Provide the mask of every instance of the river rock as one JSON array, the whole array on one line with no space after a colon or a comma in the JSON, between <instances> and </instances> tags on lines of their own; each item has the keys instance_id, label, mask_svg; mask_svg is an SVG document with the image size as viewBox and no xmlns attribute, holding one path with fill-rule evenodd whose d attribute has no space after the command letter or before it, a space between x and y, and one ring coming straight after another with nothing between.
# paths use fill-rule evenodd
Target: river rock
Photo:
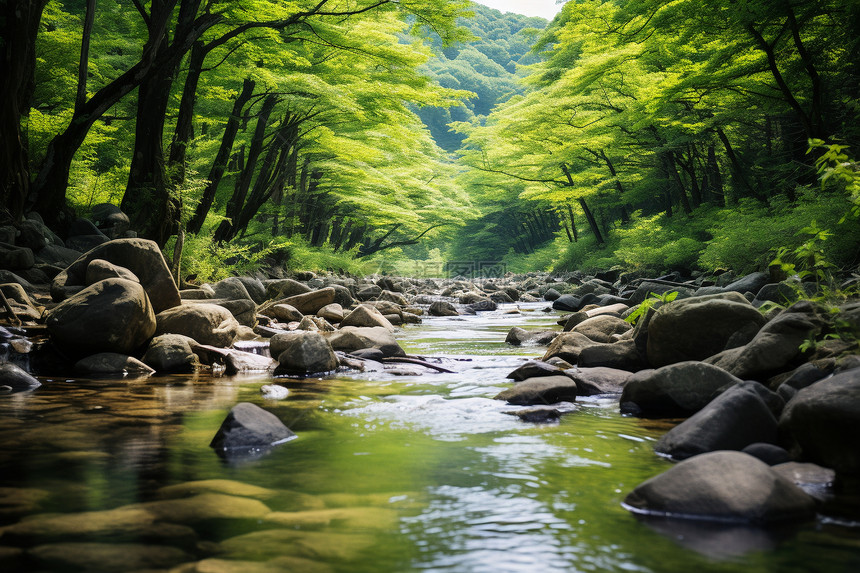
<instances>
[{"instance_id":1,"label":"river rock","mask_svg":"<svg viewBox=\"0 0 860 573\"><path fill-rule=\"evenodd\" d=\"M810 519L815 515L815 501L788 479L760 460L740 452L720 451L700 455L681 462L665 472L638 485L624 500L625 507L636 513L708 520L761 524Z\"/></svg>"},{"instance_id":2,"label":"river rock","mask_svg":"<svg viewBox=\"0 0 860 573\"><path fill-rule=\"evenodd\" d=\"M772 443L756 442L743 448L741 451L753 456L771 466L787 463L791 461L791 457L788 451L781 447Z\"/></svg>"},{"instance_id":3,"label":"river rock","mask_svg":"<svg viewBox=\"0 0 860 573\"><path fill-rule=\"evenodd\" d=\"M377 299L381 295L383 291L382 287L375 285L369 285L359 289L356 294L356 298L362 301L368 301Z\"/></svg>"},{"instance_id":4,"label":"river rock","mask_svg":"<svg viewBox=\"0 0 860 573\"><path fill-rule=\"evenodd\" d=\"M776 443L778 438L777 421L768 402L779 398L757 382L742 382L731 387L691 417L672 429L658 440L655 446L656 452L678 460L685 459L702 453L719 450L741 450L751 444L759 442Z\"/></svg>"},{"instance_id":5,"label":"river rock","mask_svg":"<svg viewBox=\"0 0 860 573\"><path fill-rule=\"evenodd\" d=\"M189 337L200 343L220 347L229 347L234 341L238 332L239 324L231 313L223 307L215 304L204 303L184 304L159 313L156 317L157 323L156 334L181 334Z\"/></svg>"},{"instance_id":6,"label":"river rock","mask_svg":"<svg viewBox=\"0 0 860 573\"><path fill-rule=\"evenodd\" d=\"M507 375L508 378L518 382L531 378L546 376L555 376L563 374L563 370L557 366L540 361L528 361Z\"/></svg>"},{"instance_id":7,"label":"river rock","mask_svg":"<svg viewBox=\"0 0 860 573\"><path fill-rule=\"evenodd\" d=\"M154 373L154 369L134 357L123 354L113 353L99 353L79 360L74 367L76 373L84 375L126 375L147 376Z\"/></svg>"},{"instance_id":8,"label":"river rock","mask_svg":"<svg viewBox=\"0 0 860 573\"><path fill-rule=\"evenodd\" d=\"M292 296L277 302L290 305L297 309L303 314L316 314L320 309L329 304L335 302L335 290L329 286L318 290Z\"/></svg>"},{"instance_id":9,"label":"river rock","mask_svg":"<svg viewBox=\"0 0 860 573\"><path fill-rule=\"evenodd\" d=\"M446 316L459 316L459 313L452 303L445 301L434 301L430 306L428 311L430 315L439 317Z\"/></svg>"},{"instance_id":10,"label":"river rock","mask_svg":"<svg viewBox=\"0 0 860 573\"><path fill-rule=\"evenodd\" d=\"M267 316L286 323L299 321L305 316L292 305L281 303L270 306L260 311L260 314Z\"/></svg>"},{"instance_id":11,"label":"river rock","mask_svg":"<svg viewBox=\"0 0 860 573\"><path fill-rule=\"evenodd\" d=\"M513 327L508 333L505 340L506 343L514 346L531 345L547 345L551 343L559 333L551 330L535 331L528 331L519 327Z\"/></svg>"},{"instance_id":12,"label":"river rock","mask_svg":"<svg viewBox=\"0 0 860 573\"><path fill-rule=\"evenodd\" d=\"M292 279L278 279L265 282L266 300L277 300L311 292L311 288L302 283Z\"/></svg>"},{"instance_id":13,"label":"river rock","mask_svg":"<svg viewBox=\"0 0 860 573\"><path fill-rule=\"evenodd\" d=\"M560 292L553 288L548 288L543 296L544 301L553 302L557 300L562 296Z\"/></svg>"},{"instance_id":14,"label":"river rock","mask_svg":"<svg viewBox=\"0 0 860 573\"><path fill-rule=\"evenodd\" d=\"M117 239L96 247L83 255L66 269L55 277L51 287L51 295L56 302L66 298L68 289L85 284L85 273L90 262L95 259L102 259L131 271L139 280L146 292L156 313L179 305L181 301L178 289L171 275L163 255L155 242L143 239Z\"/></svg>"},{"instance_id":15,"label":"river rock","mask_svg":"<svg viewBox=\"0 0 860 573\"><path fill-rule=\"evenodd\" d=\"M213 346L200 344L189 338L191 350L201 362L208 365L223 362L225 366L225 374L230 376L242 373L257 372L269 372L274 370L277 365L275 361L270 357L232 348L221 348Z\"/></svg>"},{"instance_id":16,"label":"river rock","mask_svg":"<svg viewBox=\"0 0 860 573\"><path fill-rule=\"evenodd\" d=\"M739 279L725 286L723 291L731 291L743 294L749 292L755 295L769 282L770 278L769 274L765 272L754 272Z\"/></svg>"},{"instance_id":17,"label":"river rock","mask_svg":"<svg viewBox=\"0 0 860 573\"><path fill-rule=\"evenodd\" d=\"M800 348L802 343L820 329L822 321L813 315L797 312L788 309L766 324L761 329L749 343L741 347L726 350L706 360L726 370L739 377L746 378L754 378L760 375L764 376L783 369L796 357L801 353Z\"/></svg>"},{"instance_id":18,"label":"river rock","mask_svg":"<svg viewBox=\"0 0 860 573\"><path fill-rule=\"evenodd\" d=\"M235 277L229 277L211 285L214 292L214 298L232 300L253 300L246 288L244 283L239 279Z\"/></svg>"},{"instance_id":19,"label":"river rock","mask_svg":"<svg viewBox=\"0 0 860 573\"><path fill-rule=\"evenodd\" d=\"M392 332L396 330L389 320L385 318L381 312L374 307L367 304L361 304L343 318L340 324L341 328L350 326L362 328L365 327L381 327Z\"/></svg>"},{"instance_id":20,"label":"river rock","mask_svg":"<svg viewBox=\"0 0 860 573\"><path fill-rule=\"evenodd\" d=\"M563 413L556 408L546 407L534 407L525 409L508 412L503 413L515 416L525 422L537 424L543 424L557 422Z\"/></svg>"},{"instance_id":21,"label":"river rock","mask_svg":"<svg viewBox=\"0 0 860 573\"><path fill-rule=\"evenodd\" d=\"M32 249L25 247L21 247L6 243L0 243L0 268L19 271L29 269L33 267L35 263L35 258Z\"/></svg>"},{"instance_id":22,"label":"river rock","mask_svg":"<svg viewBox=\"0 0 860 573\"><path fill-rule=\"evenodd\" d=\"M116 352L122 354L130 354L151 338L156 330L156 319L148 296L140 284L119 278L105 280L90 286L62 302L46 314L47 329L55 341L62 347L91 354L101 352Z\"/></svg>"},{"instance_id":23,"label":"river rock","mask_svg":"<svg viewBox=\"0 0 860 573\"><path fill-rule=\"evenodd\" d=\"M273 356L277 356L279 364L275 371L275 375L307 375L332 371L336 369L338 362L331 345L319 332L305 331L297 331L277 335L270 341L270 349Z\"/></svg>"},{"instance_id":24,"label":"river rock","mask_svg":"<svg viewBox=\"0 0 860 573\"><path fill-rule=\"evenodd\" d=\"M318 316L333 324L339 324L344 318L344 308L338 303L332 303L320 309L317 313Z\"/></svg>"},{"instance_id":25,"label":"river rock","mask_svg":"<svg viewBox=\"0 0 860 573\"><path fill-rule=\"evenodd\" d=\"M261 281L257 278L246 276L241 276L236 279L241 282L251 299L258 305L263 304L266 300L266 289Z\"/></svg>"},{"instance_id":26,"label":"river rock","mask_svg":"<svg viewBox=\"0 0 860 573\"><path fill-rule=\"evenodd\" d=\"M11 363L3 362L0 365L0 386L10 387L12 392L27 391L40 387L41 383L34 377L21 368Z\"/></svg>"},{"instance_id":27,"label":"river rock","mask_svg":"<svg viewBox=\"0 0 860 573\"><path fill-rule=\"evenodd\" d=\"M635 306L656 294L658 296L673 292L678 292L676 300L682 300L693 296L696 292L694 288L680 285L671 285L663 283L650 281L646 280L640 284L629 298L627 303L631 306Z\"/></svg>"},{"instance_id":28,"label":"river rock","mask_svg":"<svg viewBox=\"0 0 860 573\"><path fill-rule=\"evenodd\" d=\"M583 349L592 346L599 344L583 334L574 332L570 332L557 335L548 348L546 352L541 360L546 361L553 357L558 357L572 364L576 364Z\"/></svg>"},{"instance_id":29,"label":"river rock","mask_svg":"<svg viewBox=\"0 0 860 573\"><path fill-rule=\"evenodd\" d=\"M129 270L123 267L118 266L102 259L93 259L86 267L84 283L88 286L108 278L122 278L134 282L140 282L137 276Z\"/></svg>"},{"instance_id":30,"label":"river rock","mask_svg":"<svg viewBox=\"0 0 860 573\"><path fill-rule=\"evenodd\" d=\"M585 396L621 393L633 375L630 371L605 367L575 367L563 372L577 383L578 395Z\"/></svg>"},{"instance_id":31,"label":"river rock","mask_svg":"<svg viewBox=\"0 0 860 573\"><path fill-rule=\"evenodd\" d=\"M288 428L273 414L251 403L243 402L233 407L211 442L210 447L219 450L224 450L254 448L274 446L295 438L295 434Z\"/></svg>"},{"instance_id":32,"label":"river rock","mask_svg":"<svg viewBox=\"0 0 860 573\"><path fill-rule=\"evenodd\" d=\"M586 312L582 311L579 311L565 316L557 322L563 327L563 332L571 332L578 325L590 318Z\"/></svg>"},{"instance_id":33,"label":"river rock","mask_svg":"<svg viewBox=\"0 0 860 573\"><path fill-rule=\"evenodd\" d=\"M198 358L191 348L191 344L195 340L179 334L164 334L154 338L142 359L144 363L161 373L184 373L193 372L198 364Z\"/></svg>"},{"instance_id":34,"label":"river rock","mask_svg":"<svg viewBox=\"0 0 860 573\"><path fill-rule=\"evenodd\" d=\"M509 404L524 405L552 404L564 401L574 402L578 393L576 383L567 376L545 376L527 379L514 385L514 387L504 391L495 396L494 399L507 401Z\"/></svg>"},{"instance_id":35,"label":"river rock","mask_svg":"<svg viewBox=\"0 0 860 573\"><path fill-rule=\"evenodd\" d=\"M855 435L860 419L860 368L854 368L815 383L799 391L786 406L779 421L780 430L792 446L791 450L804 459L835 469L839 474L860 475L860 452Z\"/></svg>"},{"instance_id":36,"label":"river rock","mask_svg":"<svg viewBox=\"0 0 860 573\"><path fill-rule=\"evenodd\" d=\"M382 327L364 328L346 326L337 331L329 333L323 333L329 341L333 349L349 353L362 349L373 348L379 349L385 357L405 356L405 352L388 329Z\"/></svg>"},{"instance_id":37,"label":"river rock","mask_svg":"<svg viewBox=\"0 0 860 573\"><path fill-rule=\"evenodd\" d=\"M648 362L655 367L690 360L703 360L727 349L742 346L751 340L764 324L766 319L741 295L736 292L674 301L661 307L648 324L647 353Z\"/></svg>"},{"instance_id":38,"label":"river rock","mask_svg":"<svg viewBox=\"0 0 860 573\"><path fill-rule=\"evenodd\" d=\"M91 212L91 218L94 224L99 230L112 239L122 238L130 228L130 222L129 218L118 206L108 203L100 203L92 207Z\"/></svg>"},{"instance_id":39,"label":"river rock","mask_svg":"<svg viewBox=\"0 0 860 573\"><path fill-rule=\"evenodd\" d=\"M725 388L740 383L740 379L713 365L692 361L671 364L655 370L643 370L631 376L624 387L620 401L621 412L644 417L683 417L690 416L704 407Z\"/></svg>"},{"instance_id":40,"label":"river rock","mask_svg":"<svg viewBox=\"0 0 860 573\"><path fill-rule=\"evenodd\" d=\"M58 266L64 269L76 261L82 254L80 251L68 248L62 245L59 244L55 245L48 245L35 254L36 264L41 263Z\"/></svg>"},{"instance_id":41,"label":"river rock","mask_svg":"<svg viewBox=\"0 0 860 573\"><path fill-rule=\"evenodd\" d=\"M617 342L607 344L599 343L583 348L579 355L577 365L581 367L604 367L625 370L636 372L647 367L645 359L632 340L622 340Z\"/></svg>"},{"instance_id":42,"label":"river rock","mask_svg":"<svg viewBox=\"0 0 860 573\"><path fill-rule=\"evenodd\" d=\"M613 342L613 335L619 335L631 330L633 328L631 324L617 317L608 315L597 315L581 322L571 329L574 332L578 332L597 342L608 343Z\"/></svg>"}]
</instances>

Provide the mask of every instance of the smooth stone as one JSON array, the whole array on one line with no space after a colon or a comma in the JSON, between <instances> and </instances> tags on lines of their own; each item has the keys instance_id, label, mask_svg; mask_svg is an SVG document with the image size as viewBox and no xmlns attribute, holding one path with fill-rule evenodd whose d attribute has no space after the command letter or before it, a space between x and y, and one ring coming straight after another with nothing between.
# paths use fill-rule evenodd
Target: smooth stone
<instances>
[{"instance_id":1,"label":"smooth stone","mask_svg":"<svg viewBox=\"0 0 860 573\"><path fill-rule=\"evenodd\" d=\"M322 308L334 302L336 293L334 288L329 287L318 290L292 296L278 301L280 303L291 305L304 315L311 314L315 314Z\"/></svg>"},{"instance_id":2,"label":"smooth stone","mask_svg":"<svg viewBox=\"0 0 860 573\"><path fill-rule=\"evenodd\" d=\"M377 308L366 304L362 304L344 317L340 324L341 328L350 326L364 328L382 327L392 332L396 329L391 323Z\"/></svg>"},{"instance_id":3,"label":"smooth stone","mask_svg":"<svg viewBox=\"0 0 860 573\"><path fill-rule=\"evenodd\" d=\"M856 431L860 422L860 368L854 368L817 382L799 391L786 405L779 422L780 431L791 443L790 451L799 455L795 458L816 463L835 469L838 473L855 476L860 474L860 449L857 444Z\"/></svg>"},{"instance_id":4,"label":"smooth stone","mask_svg":"<svg viewBox=\"0 0 860 573\"><path fill-rule=\"evenodd\" d=\"M564 401L571 402L575 401L577 394L577 387L575 382L565 375L558 376L545 376L527 379L517 383L511 388L496 395L494 399L507 401L509 404L524 405L552 404Z\"/></svg>"},{"instance_id":5,"label":"smooth stone","mask_svg":"<svg viewBox=\"0 0 860 573\"><path fill-rule=\"evenodd\" d=\"M631 376L624 387L620 401L622 413L631 414L644 417L684 417L689 416L702 409L724 388L741 383L740 379L715 366L701 362L687 361L669 365L655 370L643 370Z\"/></svg>"},{"instance_id":6,"label":"smooth stone","mask_svg":"<svg viewBox=\"0 0 860 573\"><path fill-rule=\"evenodd\" d=\"M613 336L625 333L633 329L631 324L617 317L608 315L597 315L581 322L572 328L572 332L577 332L583 334L595 342L608 343L613 342Z\"/></svg>"},{"instance_id":7,"label":"smooth stone","mask_svg":"<svg viewBox=\"0 0 860 573\"><path fill-rule=\"evenodd\" d=\"M5 362L0 364L0 384L9 387L9 392L30 391L42 385L37 379L15 364Z\"/></svg>"},{"instance_id":8,"label":"smooth stone","mask_svg":"<svg viewBox=\"0 0 860 573\"><path fill-rule=\"evenodd\" d=\"M777 420L762 394L773 394L758 382L742 382L725 391L698 412L662 436L654 446L656 452L676 460L681 460L704 453L719 450L740 450L752 444L760 442L775 444L778 439Z\"/></svg>"},{"instance_id":9,"label":"smooth stone","mask_svg":"<svg viewBox=\"0 0 860 573\"><path fill-rule=\"evenodd\" d=\"M348 327L343 327L337 331L323 334L327 338L333 349L351 353L362 349L373 348L379 349L387 357L407 355L389 330L381 327L370 328Z\"/></svg>"},{"instance_id":10,"label":"smooth stone","mask_svg":"<svg viewBox=\"0 0 860 573\"><path fill-rule=\"evenodd\" d=\"M102 352L114 352L122 354L131 354L149 340L156 331L156 317L148 296L141 284L118 278L104 280L85 288L77 294L65 300L47 313L46 326L53 339L62 347L90 354Z\"/></svg>"},{"instance_id":11,"label":"smooth stone","mask_svg":"<svg viewBox=\"0 0 860 573\"><path fill-rule=\"evenodd\" d=\"M195 303L178 306L162 312L156 316L157 324L156 334L181 334L192 338L198 343L220 347L229 347L234 341L238 332L239 324L230 311L219 305L208 303Z\"/></svg>"},{"instance_id":12,"label":"smooth stone","mask_svg":"<svg viewBox=\"0 0 860 573\"><path fill-rule=\"evenodd\" d=\"M292 279L278 279L265 282L266 295L266 299L273 300L288 298L292 296L303 294L311 292L311 289L307 285Z\"/></svg>"},{"instance_id":13,"label":"smooth stone","mask_svg":"<svg viewBox=\"0 0 860 573\"><path fill-rule=\"evenodd\" d=\"M272 511L261 501L244 497L219 493L202 493L191 497L175 499L167 499L136 504L128 507L143 510L151 514L156 520L171 523L186 524L205 523L214 520L257 520L266 516Z\"/></svg>"},{"instance_id":14,"label":"smooth stone","mask_svg":"<svg viewBox=\"0 0 860 573\"><path fill-rule=\"evenodd\" d=\"M537 407L503 413L517 417L522 421L530 423L541 424L557 422L563 413L556 408L544 408Z\"/></svg>"},{"instance_id":15,"label":"smooth stone","mask_svg":"<svg viewBox=\"0 0 860 573\"><path fill-rule=\"evenodd\" d=\"M243 402L234 406L223 422L220 428L211 442L210 447L220 450L263 447L273 446L295 438L295 434L288 428L273 414L253 404Z\"/></svg>"},{"instance_id":16,"label":"smooth stone","mask_svg":"<svg viewBox=\"0 0 860 573\"><path fill-rule=\"evenodd\" d=\"M159 545L151 545L124 543L61 543L42 545L29 549L27 553L29 557L44 565L55 567L59 570L76 569L98 572L137 571L161 569L174 566L188 561L192 558L190 554L178 548Z\"/></svg>"},{"instance_id":17,"label":"smooth stone","mask_svg":"<svg viewBox=\"0 0 860 573\"><path fill-rule=\"evenodd\" d=\"M763 462L747 454L730 451L718 451L693 457L677 464L665 472L640 484L624 500L625 508L636 513L728 522L764 524L811 519L815 516L815 501L792 482Z\"/></svg>"},{"instance_id":18,"label":"smooth stone","mask_svg":"<svg viewBox=\"0 0 860 573\"><path fill-rule=\"evenodd\" d=\"M109 278L121 278L139 283L139 278L131 271L125 268L111 263L102 259L94 259L86 266L84 283L88 286Z\"/></svg>"},{"instance_id":19,"label":"smooth stone","mask_svg":"<svg viewBox=\"0 0 860 573\"><path fill-rule=\"evenodd\" d=\"M275 384L262 385L260 389L262 398L266 400L282 400L287 399L289 395L289 391L286 387Z\"/></svg>"},{"instance_id":20,"label":"smooth stone","mask_svg":"<svg viewBox=\"0 0 860 573\"><path fill-rule=\"evenodd\" d=\"M546 376L562 375L563 370L557 366L540 361L528 361L507 375L508 378L518 382L531 378Z\"/></svg>"},{"instance_id":21,"label":"smooth stone","mask_svg":"<svg viewBox=\"0 0 860 573\"><path fill-rule=\"evenodd\" d=\"M430 306L428 311L431 316L441 317L450 316L459 316L459 313L452 303L445 301L435 301Z\"/></svg>"},{"instance_id":22,"label":"smooth stone","mask_svg":"<svg viewBox=\"0 0 860 573\"><path fill-rule=\"evenodd\" d=\"M270 350L273 356L277 356L277 360L279 364L275 370L275 375L306 375L334 371L337 367L337 358L329 341L320 332L306 331L298 331L290 333L280 334L272 338L270 344Z\"/></svg>"},{"instance_id":23,"label":"smooth stone","mask_svg":"<svg viewBox=\"0 0 860 573\"><path fill-rule=\"evenodd\" d=\"M620 394L634 373L624 370L605 367L574 367L563 372L577 383L578 395L585 396L608 394Z\"/></svg>"},{"instance_id":24,"label":"smooth stone","mask_svg":"<svg viewBox=\"0 0 860 573\"><path fill-rule=\"evenodd\" d=\"M278 491L234 480L222 479L210 479L193 481L162 487L157 490L158 497L164 499L172 499L192 497L204 493L215 493L227 495L259 499L268 499L276 496Z\"/></svg>"},{"instance_id":25,"label":"smooth stone","mask_svg":"<svg viewBox=\"0 0 860 573\"><path fill-rule=\"evenodd\" d=\"M190 345L195 341L187 336L176 334L164 334L154 338L142 358L144 363L160 373L187 373L192 372L198 367L198 358Z\"/></svg>"},{"instance_id":26,"label":"smooth stone","mask_svg":"<svg viewBox=\"0 0 860 573\"><path fill-rule=\"evenodd\" d=\"M551 343L559 333L553 330L535 331L528 331L519 327L513 327L508 333L505 340L506 343L514 346L531 345L547 345Z\"/></svg>"},{"instance_id":27,"label":"smooth stone","mask_svg":"<svg viewBox=\"0 0 860 573\"><path fill-rule=\"evenodd\" d=\"M779 464L783 464L792 461L789 452L777 445L769 443L757 442L744 447L741 451L759 459L771 466L775 466Z\"/></svg>"}]
</instances>

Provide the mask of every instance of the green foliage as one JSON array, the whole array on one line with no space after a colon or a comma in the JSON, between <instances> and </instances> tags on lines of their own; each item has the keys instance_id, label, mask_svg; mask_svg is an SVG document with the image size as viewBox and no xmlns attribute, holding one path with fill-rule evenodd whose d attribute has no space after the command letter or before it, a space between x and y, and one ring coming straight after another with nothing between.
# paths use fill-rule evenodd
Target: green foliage
<instances>
[{"instance_id":1,"label":"green foliage","mask_svg":"<svg viewBox=\"0 0 860 573\"><path fill-rule=\"evenodd\" d=\"M834 268L833 264L827 260L822 244L833 234L828 231L818 227L817 222L813 220L809 226L799 230L799 235L806 235L808 238L792 251L786 247L781 247L777 250L776 257L770 264L779 266L784 273L789 275L797 274L801 279L811 277L819 284L830 281L830 269Z\"/></svg>"},{"instance_id":2,"label":"green foliage","mask_svg":"<svg viewBox=\"0 0 860 573\"><path fill-rule=\"evenodd\" d=\"M635 326L639 319L645 316L649 310L659 303L661 305L674 301L677 297L679 293L676 291L672 291L661 294L650 292L648 297L640 303L632 313L625 318L624 320Z\"/></svg>"},{"instance_id":3,"label":"green foliage","mask_svg":"<svg viewBox=\"0 0 860 573\"><path fill-rule=\"evenodd\" d=\"M809 153L820 149L825 151L815 160L822 188L826 189L830 186L843 190L847 195L852 205L849 214L842 218L839 223L844 222L848 216L860 219L860 164L853 160L844 152L850 148L846 145L834 144L827 144L823 141L818 139L811 139Z\"/></svg>"}]
</instances>

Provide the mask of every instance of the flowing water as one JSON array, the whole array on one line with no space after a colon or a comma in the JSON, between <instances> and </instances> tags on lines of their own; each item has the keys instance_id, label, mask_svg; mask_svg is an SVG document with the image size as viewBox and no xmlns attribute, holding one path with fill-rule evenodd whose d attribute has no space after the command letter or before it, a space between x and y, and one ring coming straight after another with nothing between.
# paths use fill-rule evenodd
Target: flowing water
<instances>
[{"instance_id":1,"label":"flowing water","mask_svg":"<svg viewBox=\"0 0 860 573\"><path fill-rule=\"evenodd\" d=\"M491 399L510 384L505 375L529 358L542 354L538 347L513 348L502 342L512 325L532 329L553 326L556 315L540 312L541 305L523 305L523 314L506 314L509 306L473 317L428 319L397 334L408 354L444 357L442 365L457 373L402 376L379 373L300 381L278 379L291 390L286 401L263 400L259 387L273 382L266 376L225 377L181 376L118 380L47 380L36 392L0 397L0 526L0 571L292 571L380 572L419 571L481 572L620 571L854 571L860 564L860 527L822 520L785 531L716 527L689 521L640 521L620 507L625 494L638 484L670 466L652 452L653 441L668 429L665 423L619 416L616 397L587 398L560 407L567 411L556 424L530 424L506 413L520 409ZM207 445L230 408L238 401L253 402L274 413L298 434L298 438L256 459L222 461Z\"/></svg>"}]
</instances>

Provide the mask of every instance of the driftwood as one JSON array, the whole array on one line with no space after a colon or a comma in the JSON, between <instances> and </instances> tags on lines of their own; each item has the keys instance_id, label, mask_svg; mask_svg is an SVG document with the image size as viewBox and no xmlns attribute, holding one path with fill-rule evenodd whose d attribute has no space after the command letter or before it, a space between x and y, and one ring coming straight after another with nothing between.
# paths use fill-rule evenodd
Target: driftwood
<instances>
[{"instance_id":1,"label":"driftwood","mask_svg":"<svg viewBox=\"0 0 860 573\"><path fill-rule=\"evenodd\" d=\"M22 325L22 322L13 309L9 303L4 293L0 289L0 303L1 301L6 311L10 317L10 321L18 326Z\"/></svg>"},{"instance_id":2,"label":"driftwood","mask_svg":"<svg viewBox=\"0 0 860 573\"><path fill-rule=\"evenodd\" d=\"M383 363L406 363L418 365L443 373L457 373L455 372L415 357L387 357L382 359Z\"/></svg>"}]
</instances>

